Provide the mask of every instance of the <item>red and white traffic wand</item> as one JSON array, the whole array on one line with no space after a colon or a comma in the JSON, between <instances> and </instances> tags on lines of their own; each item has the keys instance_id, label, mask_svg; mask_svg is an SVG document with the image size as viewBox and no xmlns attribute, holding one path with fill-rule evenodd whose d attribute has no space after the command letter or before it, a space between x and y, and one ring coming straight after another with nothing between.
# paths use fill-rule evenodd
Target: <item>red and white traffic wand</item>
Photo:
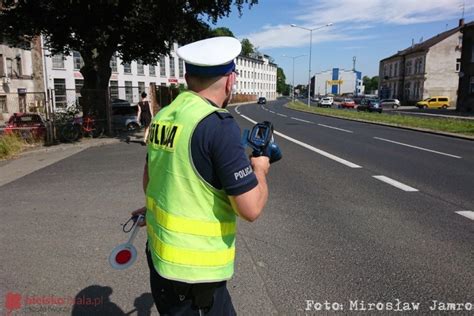
<instances>
[{"instance_id":1,"label":"red and white traffic wand","mask_svg":"<svg viewBox=\"0 0 474 316\"><path fill-rule=\"evenodd\" d=\"M109 257L109 262L112 268L119 270L125 269L131 266L136 260L137 256L137 252L136 248L132 244L139 230L138 223L144 220L144 216L142 215L131 217L123 226L123 231L127 233L133 229L132 233L128 241L114 248ZM134 221L130 229L125 228L130 221Z\"/></svg>"}]
</instances>

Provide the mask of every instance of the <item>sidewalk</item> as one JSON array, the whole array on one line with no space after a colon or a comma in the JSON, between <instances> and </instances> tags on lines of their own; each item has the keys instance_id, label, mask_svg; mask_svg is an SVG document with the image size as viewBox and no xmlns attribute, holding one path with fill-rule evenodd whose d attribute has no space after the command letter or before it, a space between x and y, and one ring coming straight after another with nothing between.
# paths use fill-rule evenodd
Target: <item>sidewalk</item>
<instances>
[{"instance_id":1,"label":"sidewalk","mask_svg":"<svg viewBox=\"0 0 474 316\"><path fill-rule=\"evenodd\" d=\"M95 139L87 138L82 138L79 142L73 143L63 143L49 147L43 146L24 151L17 156L9 160L0 161L0 186L4 185L29 174L37 170L41 169L82 151L88 148L93 147L108 145L121 142L121 140L117 138L99 138Z\"/></svg>"}]
</instances>

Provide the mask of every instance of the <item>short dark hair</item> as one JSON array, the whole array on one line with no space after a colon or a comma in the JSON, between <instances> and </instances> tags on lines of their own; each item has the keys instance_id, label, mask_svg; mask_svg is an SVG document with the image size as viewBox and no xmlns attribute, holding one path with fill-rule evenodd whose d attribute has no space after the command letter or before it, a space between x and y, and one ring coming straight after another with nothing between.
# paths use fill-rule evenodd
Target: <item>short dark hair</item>
<instances>
[{"instance_id":1,"label":"short dark hair","mask_svg":"<svg viewBox=\"0 0 474 316\"><path fill-rule=\"evenodd\" d=\"M146 92L142 92L141 95L142 98L146 98L147 96Z\"/></svg>"}]
</instances>

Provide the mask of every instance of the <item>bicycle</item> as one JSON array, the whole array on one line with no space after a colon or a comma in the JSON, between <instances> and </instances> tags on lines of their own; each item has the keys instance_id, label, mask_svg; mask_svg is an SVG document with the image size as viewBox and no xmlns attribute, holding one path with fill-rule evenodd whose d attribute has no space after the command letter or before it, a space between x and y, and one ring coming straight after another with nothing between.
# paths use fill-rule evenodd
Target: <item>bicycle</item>
<instances>
[{"instance_id":1,"label":"bicycle","mask_svg":"<svg viewBox=\"0 0 474 316\"><path fill-rule=\"evenodd\" d=\"M71 142L77 141L81 137L89 137L96 138L100 136L104 133L105 129L103 125L92 115L86 115L82 117L76 117L71 120L64 125L61 130L61 137L64 141Z\"/></svg>"}]
</instances>

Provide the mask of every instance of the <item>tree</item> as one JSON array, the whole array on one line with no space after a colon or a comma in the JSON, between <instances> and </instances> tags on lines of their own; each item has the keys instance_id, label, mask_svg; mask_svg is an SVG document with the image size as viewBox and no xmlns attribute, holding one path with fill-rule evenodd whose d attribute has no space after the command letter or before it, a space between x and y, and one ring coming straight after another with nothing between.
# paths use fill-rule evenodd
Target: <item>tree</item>
<instances>
[{"instance_id":1,"label":"tree","mask_svg":"<svg viewBox=\"0 0 474 316\"><path fill-rule=\"evenodd\" d=\"M241 40L242 48L242 55L248 57L255 52L255 49L252 43L246 38L245 38Z\"/></svg>"},{"instance_id":2,"label":"tree","mask_svg":"<svg viewBox=\"0 0 474 316\"><path fill-rule=\"evenodd\" d=\"M368 94L378 89L379 77L377 76L375 76L371 78L367 76L364 76L363 79L363 83L365 87L365 89L364 93Z\"/></svg>"},{"instance_id":3,"label":"tree","mask_svg":"<svg viewBox=\"0 0 474 316\"><path fill-rule=\"evenodd\" d=\"M211 31L207 22L216 23L218 19L228 15L234 5L241 15L244 3L250 6L258 3L258 0L126 0L109 0L105 1L89 0L48 0L34 1L2 0L0 7L0 39L14 45L29 40L41 34L45 36L46 45L52 52L69 54L73 50L79 51L84 61L84 66L79 70L84 78L84 85L81 94L84 101L83 110L86 114L91 108L97 112L97 116L103 120L106 116L106 94L111 73L110 60L115 52L125 62L140 60L145 64L156 63L161 56L168 54L174 42L184 44L210 35Z\"/></svg>"},{"instance_id":4,"label":"tree","mask_svg":"<svg viewBox=\"0 0 474 316\"><path fill-rule=\"evenodd\" d=\"M289 87L286 83L286 77L282 68L278 67L277 70L277 92L282 94L284 95L288 95L289 93Z\"/></svg>"},{"instance_id":5,"label":"tree","mask_svg":"<svg viewBox=\"0 0 474 316\"><path fill-rule=\"evenodd\" d=\"M229 29L225 27L221 27L213 29L211 33L213 37L224 36L235 37L232 31Z\"/></svg>"}]
</instances>

